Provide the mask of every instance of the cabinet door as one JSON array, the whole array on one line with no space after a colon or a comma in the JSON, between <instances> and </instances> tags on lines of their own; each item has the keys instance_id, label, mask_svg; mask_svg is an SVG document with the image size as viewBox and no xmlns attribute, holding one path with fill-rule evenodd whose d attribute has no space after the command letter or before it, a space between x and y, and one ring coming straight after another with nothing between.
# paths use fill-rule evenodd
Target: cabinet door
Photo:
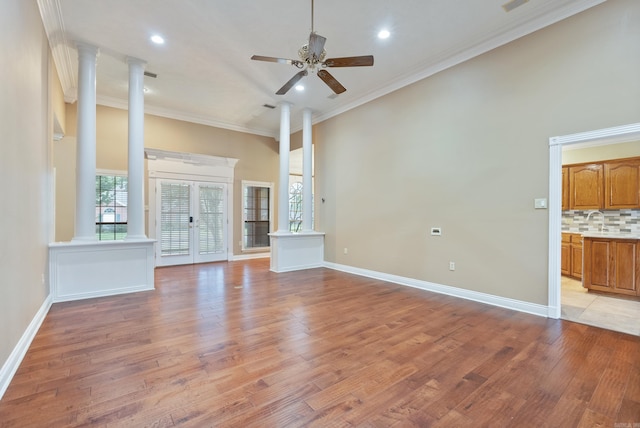
<instances>
[{"instance_id":1,"label":"cabinet door","mask_svg":"<svg viewBox=\"0 0 640 428\"><path fill-rule=\"evenodd\" d=\"M640 208L640 162L636 160L629 160L618 162L608 162L604 164L605 192L604 209Z\"/></svg>"},{"instance_id":2,"label":"cabinet door","mask_svg":"<svg viewBox=\"0 0 640 428\"><path fill-rule=\"evenodd\" d=\"M562 210L565 211L570 209L570 198L569 171L569 167L563 167L562 170Z\"/></svg>"},{"instance_id":3,"label":"cabinet door","mask_svg":"<svg viewBox=\"0 0 640 428\"><path fill-rule=\"evenodd\" d=\"M614 242L615 260L615 275L613 287L616 293L631 295L637 295L636 265L637 261L637 241L623 241L619 240Z\"/></svg>"},{"instance_id":4,"label":"cabinet door","mask_svg":"<svg viewBox=\"0 0 640 428\"><path fill-rule=\"evenodd\" d=\"M570 201L569 200L570 209L577 210L599 209L603 208L603 188L604 184L603 175L603 164L590 164L581 166L569 167L569 171Z\"/></svg>"},{"instance_id":5,"label":"cabinet door","mask_svg":"<svg viewBox=\"0 0 640 428\"><path fill-rule=\"evenodd\" d=\"M584 240L584 279L583 284L585 288L603 291L612 291L614 278L614 253L611 241L586 238Z\"/></svg>"},{"instance_id":6,"label":"cabinet door","mask_svg":"<svg viewBox=\"0 0 640 428\"><path fill-rule=\"evenodd\" d=\"M571 260L570 261L571 276L578 279L581 279L583 274L583 250L582 246L572 244L570 247Z\"/></svg>"},{"instance_id":7,"label":"cabinet door","mask_svg":"<svg viewBox=\"0 0 640 428\"><path fill-rule=\"evenodd\" d=\"M571 248L570 244L563 243L561 246L561 274L569 276L571 275Z\"/></svg>"}]
</instances>

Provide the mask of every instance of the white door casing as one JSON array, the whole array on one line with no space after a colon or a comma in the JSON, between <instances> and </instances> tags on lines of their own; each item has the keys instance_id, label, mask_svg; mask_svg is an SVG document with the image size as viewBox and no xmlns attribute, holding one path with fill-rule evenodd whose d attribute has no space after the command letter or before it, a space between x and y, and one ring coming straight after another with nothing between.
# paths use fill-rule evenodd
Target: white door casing
<instances>
[{"instance_id":1,"label":"white door casing","mask_svg":"<svg viewBox=\"0 0 640 428\"><path fill-rule=\"evenodd\" d=\"M156 226L155 235L157 240L156 251L156 265L162 266L220 261L228 259L227 246L227 183L203 182L193 182L182 180L169 180L161 179L156 181Z\"/></svg>"},{"instance_id":2,"label":"white door casing","mask_svg":"<svg viewBox=\"0 0 640 428\"><path fill-rule=\"evenodd\" d=\"M163 180L173 182L188 182L193 185L219 186L224 186L223 216L226 227L223 252L215 251L217 260L228 260L233 258L233 209L234 169L238 159L195 154L172 152L146 148L145 152L148 162L149 210L148 232L151 238L159 240L157 223L160 221L158 208L159 198L154 190L158 187L158 182ZM198 186L191 196L191 200L198 200L202 190ZM206 254L203 258L194 256L194 262L199 262L205 259L209 260L211 254ZM196 214L199 221L198 225L199 231L203 229L200 216ZM156 266L160 259L156 256ZM207 214L211 220L211 212ZM157 247L161 246L159 241Z\"/></svg>"},{"instance_id":3,"label":"white door casing","mask_svg":"<svg viewBox=\"0 0 640 428\"><path fill-rule=\"evenodd\" d=\"M549 138L549 169L550 173L549 186L549 211L548 292L548 317L558 319L561 315L561 277L560 272L561 242L562 204L562 180L561 176L562 162L562 147L566 145L578 145L582 147L586 147L636 141L640 140L640 123L632 124Z\"/></svg>"}]
</instances>

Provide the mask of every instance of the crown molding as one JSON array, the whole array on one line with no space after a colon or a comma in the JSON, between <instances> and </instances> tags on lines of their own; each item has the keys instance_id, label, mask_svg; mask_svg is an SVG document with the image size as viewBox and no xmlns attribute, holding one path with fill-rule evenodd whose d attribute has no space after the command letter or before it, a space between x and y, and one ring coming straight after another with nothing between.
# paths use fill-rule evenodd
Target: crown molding
<instances>
[{"instance_id":1,"label":"crown molding","mask_svg":"<svg viewBox=\"0 0 640 428\"><path fill-rule=\"evenodd\" d=\"M454 50L447 51L434 61L416 68L411 72L383 87L369 93L350 103L316 116L313 123L315 124L336 116L419 81L459 64L546 27L605 2L607 0L581 0L558 8L551 12L541 14L534 19L523 22L517 20L509 29L496 33L490 34L474 45L462 48L458 51Z\"/></svg>"},{"instance_id":2,"label":"crown molding","mask_svg":"<svg viewBox=\"0 0 640 428\"><path fill-rule=\"evenodd\" d=\"M66 37L66 32L62 16L61 8L59 0L37 0L38 5L44 27L63 91L65 102L72 103L76 101L77 97L77 71L71 58L71 47Z\"/></svg>"},{"instance_id":3,"label":"crown molding","mask_svg":"<svg viewBox=\"0 0 640 428\"><path fill-rule=\"evenodd\" d=\"M199 124L245 133L274 138L277 138L273 131L267 129L251 128L236 124L219 121L209 118L169 109L148 105L145 103L144 109L146 114L177 120ZM100 105L124 110L128 110L128 100L125 100L113 97L97 96L96 102Z\"/></svg>"}]
</instances>

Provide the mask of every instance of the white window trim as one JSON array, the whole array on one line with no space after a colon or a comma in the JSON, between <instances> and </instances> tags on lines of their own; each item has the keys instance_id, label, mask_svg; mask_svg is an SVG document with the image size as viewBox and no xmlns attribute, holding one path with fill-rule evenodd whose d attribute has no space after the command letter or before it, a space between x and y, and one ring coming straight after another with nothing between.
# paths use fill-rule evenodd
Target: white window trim
<instances>
[{"instance_id":1,"label":"white window trim","mask_svg":"<svg viewBox=\"0 0 640 428\"><path fill-rule=\"evenodd\" d=\"M270 247L257 247L245 248L244 224L245 220L244 214L245 212L245 200L244 196L246 187L264 187L269 188L269 233L274 233L274 227L273 215L274 211L274 182L265 182L242 180L241 197L241 237L240 244L242 252L263 252L270 251Z\"/></svg>"}]
</instances>

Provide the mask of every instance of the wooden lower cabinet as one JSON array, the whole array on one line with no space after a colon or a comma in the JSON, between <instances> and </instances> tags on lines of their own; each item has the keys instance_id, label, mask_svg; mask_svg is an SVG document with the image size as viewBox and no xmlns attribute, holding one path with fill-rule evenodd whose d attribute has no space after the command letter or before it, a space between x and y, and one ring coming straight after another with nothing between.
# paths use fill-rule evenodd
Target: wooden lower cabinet
<instances>
[{"instance_id":1,"label":"wooden lower cabinet","mask_svg":"<svg viewBox=\"0 0 640 428\"><path fill-rule=\"evenodd\" d=\"M582 253L583 249L582 238L581 234L567 233L562 233L561 256L561 274L578 279L582 279L582 266L583 268Z\"/></svg>"},{"instance_id":2,"label":"wooden lower cabinet","mask_svg":"<svg viewBox=\"0 0 640 428\"><path fill-rule=\"evenodd\" d=\"M639 240L592 238L586 237L584 241L584 259L583 286L588 289L635 296L640 294L638 284L640 280Z\"/></svg>"}]
</instances>

